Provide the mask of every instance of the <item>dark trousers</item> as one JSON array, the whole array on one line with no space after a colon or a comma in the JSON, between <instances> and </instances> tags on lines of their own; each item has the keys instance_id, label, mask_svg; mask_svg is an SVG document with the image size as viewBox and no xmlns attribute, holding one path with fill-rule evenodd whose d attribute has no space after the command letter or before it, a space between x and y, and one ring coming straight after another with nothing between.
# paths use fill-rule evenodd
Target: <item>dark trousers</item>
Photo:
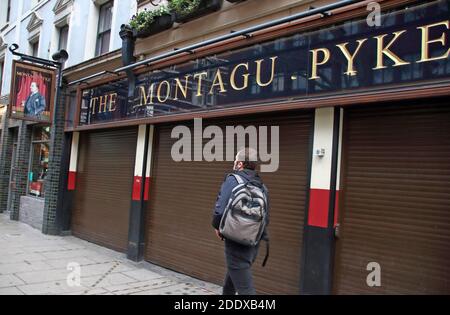
<instances>
[{"instance_id":1,"label":"dark trousers","mask_svg":"<svg viewBox=\"0 0 450 315\"><path fill-rule=\"evenodd\" d=\"M223 291L223 295L235 295L237 291L238 295L255 295L256 293L254 288L251 268L241 269L232 269L228 268L224 283Z\"/></svg>"}]
</instances>

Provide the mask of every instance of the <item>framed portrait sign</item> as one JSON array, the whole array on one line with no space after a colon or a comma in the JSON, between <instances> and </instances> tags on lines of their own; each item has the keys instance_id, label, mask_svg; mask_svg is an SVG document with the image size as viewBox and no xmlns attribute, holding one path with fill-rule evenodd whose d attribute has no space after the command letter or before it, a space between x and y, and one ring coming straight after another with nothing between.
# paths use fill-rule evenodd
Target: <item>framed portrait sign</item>
<instances>
[{"instance_id":1,"label":"framed portrait sign","mask_svg":"<svg viewBox=\"0 0 450 315\"><path fill-rule=\"evenodd\" d=\"M27 120L51 124L54 104L56 77L56 69L47 68L28 63L13 60L12 75L11 94L9 110L9 117L15 119Z\"/></svg>"}]
</instances>

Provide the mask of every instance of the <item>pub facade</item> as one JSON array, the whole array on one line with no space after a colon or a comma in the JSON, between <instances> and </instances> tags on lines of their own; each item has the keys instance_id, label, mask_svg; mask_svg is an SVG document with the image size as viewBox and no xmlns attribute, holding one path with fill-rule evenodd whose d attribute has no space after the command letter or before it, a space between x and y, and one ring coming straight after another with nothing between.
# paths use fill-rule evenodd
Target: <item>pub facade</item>
<instances>
[{"instance_id":1,"label":"pub facade","mask_svg":"<svg viewBox=\"0 0 450 315\"><path fill-rule=\"evenodd\" d=\"M268 294L409 294L450 293L450 278L446 270L450 255L450 105L450 67L449 58L450 1L376 1L381 11L379 23L367 19L369 1L283 1L276 10L269 2L249 0L236 3L225 2L214 12L149 37L136 39L131 29L125 26L121 30L123 45L121 53L108 55L104 60L67 69L66 137L69 145L63 207L59 210L61 228L80 238L126 253L131 260L144 260L204 280L220 284L225 273L222 243L215 238L211 225L211 212L224 175L231 170L233 163L217 150L226 139L217 137L217 129L225 134L228 126L269 127L268 139L278 139L277 147L269 143L269 148L278 152L277 167L261 174L271 195L271 253L267 266L262 269L263 248L253 270L257 292ZM173 130L181 126L196 136L196 120L202 118L201 141L192 140L192 151L182 152L186 159L173 160L173 147L179 139ZM215 146L216 159L209 161L195 154Z\"/></svg>"}]
</instances>

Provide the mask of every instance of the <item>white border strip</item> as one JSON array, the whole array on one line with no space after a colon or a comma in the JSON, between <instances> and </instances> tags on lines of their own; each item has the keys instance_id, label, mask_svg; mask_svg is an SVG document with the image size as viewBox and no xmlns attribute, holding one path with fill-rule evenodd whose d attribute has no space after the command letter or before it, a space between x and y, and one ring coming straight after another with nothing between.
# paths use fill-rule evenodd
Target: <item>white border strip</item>
<instances>
[{"instance_id":1,"label":"white border strip","mask_svg":"<svg viewBox=\"0 0 450 315\"><path fill-rule=\"evenodd\" d=\"M332 158L333 144L334 109L333 106L326 108L317 108L315 111L314 139L311 175L311 189L321 189L330 190ZM316 151L323 149L326 151L323 157L317 156Z\"/></svg>"},{"instance_id":2,"label":"white border strip","mask_svg":"<svg viewBox=\"0 0 450 315\"><path fill-rule=\"evenodd\" d=\"M152 177L151 176L152 172L151 171L153 156L153 148L154 130L154 125L150 125L150 132L148 146L147 162L146 171L146 178Z\"/></svg>"},{"instance_id":3,"label":"white border strip","mask_svg":"<svg viewBox=\"0 0 450 315\"><path fill-rule=\"evenodd\" d=\"M137 144L135 162L135 167L134 176L142 177L143 165L144 154L145 148L145 143L147 127L146 125L139 125L139 128L137 140Z\"/></svg>"},{"instance_id":4,"label":"white border strip","mask_svg":"<svg viewBox=\"0 0 450 315\"><path fill-rule=\"evenodd\" d=\"M79 145L79 132L73 132L72 142L71 149L70 162L69 171L72 172L77 172L78 153Z\"/></svg>"}]
</instances>

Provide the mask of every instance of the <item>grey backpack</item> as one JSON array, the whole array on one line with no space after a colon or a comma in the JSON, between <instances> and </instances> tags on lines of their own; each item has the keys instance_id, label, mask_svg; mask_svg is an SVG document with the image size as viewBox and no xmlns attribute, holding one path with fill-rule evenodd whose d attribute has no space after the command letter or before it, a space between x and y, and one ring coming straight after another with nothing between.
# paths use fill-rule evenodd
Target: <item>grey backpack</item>
<instances>
[{"instance_id":1,"label":"grey backpack","mask_svg":"<svg viewBox=\"0 0 450 315\"><path fill-rule=\"evenodd\" d=\"M220 233L226 238L243 245L252 246L256 246L260 241L266 227L268 214L267 188L262 183L254 181L246 181L240 176L236 174L229 174L237 180L238 184L234 189L223 214L219 228Z\"/></svg>"}]
</instances>

